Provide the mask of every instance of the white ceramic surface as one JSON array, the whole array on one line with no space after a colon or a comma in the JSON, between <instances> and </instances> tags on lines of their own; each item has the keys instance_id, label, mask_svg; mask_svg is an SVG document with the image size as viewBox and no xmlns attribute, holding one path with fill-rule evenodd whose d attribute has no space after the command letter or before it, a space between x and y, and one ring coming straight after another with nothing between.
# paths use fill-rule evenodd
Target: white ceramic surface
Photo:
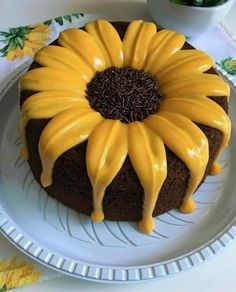
<instances>
[{"instance_id":1,"label":"white ceramic surface","mask_svg":"<svg viewBox=\"0 0 236 292\"><path fill-rule=\"evenodd\" d=\"M112 282L125 282L142 281L164 277L181 272L203 262L224 248L236 235L236 200L234 195L236 187L233 174L236 170L235 152L236 146L233 142L235 138L235 130L233 129L231 143L229 147L221 158L223 169L222 173L216 177L208 177L195 196L197 204L197 209L195 213L190 215L182 214L175 210L156 218L156 228L153 234L149 235L142 234L137 228L135 223L113 222L106 221L100 224L94 224L89 217L81 215L65 207L49 197L35 181L26 162L22 161L19 157L20 144L17 129L17 122L19 114L17 100L17 82L12 82L0 98L0 175L0 229L5 236L21 250L38 261L52 268L73 276L90 280ZM232 116L235 124L236 116L236 103L235 98L231 98Z\"/></svg>"},{"instance_id":2,"label":"white ceramic surface","mask_svg":"<svg viewBox=\"0 0 236 292\"><path fill-rule=\"evenodd\" d=\"M183 5L176 4L168 0L147 0L148 9L153 18L161 27L174 30L180 32L184 34L188 37L193 37L203 33L207 30L218 24L219 22L223 20L230 10L235 0L230 0L220 5L213 7L195 7Z\"/></svg>"}]
</instances>

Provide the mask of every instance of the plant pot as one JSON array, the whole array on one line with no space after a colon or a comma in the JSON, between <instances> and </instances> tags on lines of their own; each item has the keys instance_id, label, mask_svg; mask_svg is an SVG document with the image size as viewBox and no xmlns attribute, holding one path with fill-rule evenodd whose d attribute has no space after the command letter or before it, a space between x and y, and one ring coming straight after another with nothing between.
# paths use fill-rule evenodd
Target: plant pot
<instances>
[{"instance_id":1,"label":"plant pot","mask_svg":"<svg viewBox=\"0 0 236 292\"><path fill-rule=\"evenodd\" d=\"M188 37L193 37L203 33L207 30L213 27L219 23L227 14L231 8L235 0L228 0L224 3L220 5L212 7L196 7L177 4L174 3L169 0L147 0L148 9L150 13L153 18L161 27L174 30L180 32L184 34Z\"/></svg>"}]
</instances>

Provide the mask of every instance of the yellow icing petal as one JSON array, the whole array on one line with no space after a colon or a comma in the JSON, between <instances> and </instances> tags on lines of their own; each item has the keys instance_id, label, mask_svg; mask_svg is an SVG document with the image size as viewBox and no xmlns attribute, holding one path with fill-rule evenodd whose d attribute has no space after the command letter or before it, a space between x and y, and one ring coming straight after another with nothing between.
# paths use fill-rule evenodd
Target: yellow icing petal
<instances>
[{"instance_id":1,"label":"yellow icing petal","mask_svg":"<svg viewBox=\"0 0 236 292\"><path fill-rule=\"evenodd\" d=\"M96 20L87 24L86 24L85 28L88 33L93 37L99 46L100 49L104 57L105 62L107 67L115 66L118 67L122 67L123 65L123 54L122 43L118 33L111 23L105 20Z\"/></svg>"},{"instance_id":2,"label":"yellow icing petal","mask_svg":"<svg viewBox=\"0 0 236 292\"><path fill-rule=\"evenodd\" d=\"M126 31L123 42L124 58L124 66L130 66L136 69L143 69L144 64L147 54L149 46L152 41L152 39L156 32L156 24L149 22L145 22L138 20L139 21L134 21L130 23Z\"/></svg>"},{"instance_id":3,"label":"yellow icing petal","mask_svg":"<svg viewBox=\"0 0 236 292\"><path fill-rule=\"evenodd\" d=\"M58 40L59 44L66 48L70 49L80 56L79 57L89 66L89 67L94 73L97 71L101 71L105 69L106 69L105 62L101 51L98 45L90 34L80 29L72 28L61 32Z\"/></svg>"},{"instance_id":4,"label":"yellow icing petal","mask_svg":"<svg viewBox=\"0 0 236 292\"><path fill-rule=\"evenodd\" d=\"M159 73L165 65L169 58L182 48L185 42L185 38L184 35L177 33L176 32L164 29L157 33L155 35L153 38L149 47L148 53L145 66L144 69L154 75Z\"/></svg>"},{"instance_id":5,"label":"yellow icing petal","mask_svg":"<svg viewBox=\"0 0 236 292\"><path fill-rule=\"evenodd\" d=\"M35 94L29 97L24 103L21 110L20 121L20 134L23 147L21 154L24 159L28 159L28 152L26 142L25 129L27 124L29 120L34 119L45 119L54 117L57 114L67 109L80 106L80 107L85 108L83 107L89 108L88 100L83 97L78 95L73 92L67 91L44 91Z\"/></svg>"},{"instance_id":6,"label":"yellow icing petal","mask_svg":"<svg viewBox=\"0 0 236 292\"><path fill-rule=\"evenodd\" d=\"M167 172L167 168L165 148L163 142L158 135L149 129L142 123L139 122L129 123L128 134L128 153L133 167L139 178L144 190L145 196L144 195L143 214L142 219L139 224L142 231L149 233L153 230L154 226L154 222L152 216L158 197L162 185L166 178Z\"/></svg>"},{"instance_id":7,"label":"yellow icing petal","mask_svg":"<svg viewBox=\"0 0 236 292\"><path fill-rule=\"evenodd\" d=\"M50 186L52 183L52 172L54 164L58 157L71 148L81 143L87 139L91 132L98 123L103 119L101 115L93 110L79 107L75 107L62 112L54 117L47 125L44 129L41 135L39 142L39 151L43 170L41 176L41 182L44 187Z\"/></svg>"},{"instance_id":8,"label":"yellow icing petal","mask_svg":"<svg viewBox=\"0 0 236 292\"><path fill-rule=\"evenodd\" d=\"M167 97L182 96L188 96L188 95L192 96L196 95L213 96L229 96L230 90L229 85L225 82L217 75L202 73L204 74L197 74L191 74L191 75L178 78L167 83L160 87L162 91Z\"/></svg>"},{"instance_id":9,"label":"yellow icing petal","mask_svg":"<svg viewBox=\"0 0 236 292\"><path fill-rule=\"evenodd\" d=\"M103 212L102 203L106 187L110 184L122 166L127 155L127 125L122 123L118 120L104 120L95 128L89 138L87 148L86 155L86 159L87 171L91 182L93 187L93 198L94 210L92 214L92 218L95 222L99 222L103 220L104 216Z\"/></svg>"},{"instance_id":10,"label":"yellow icing petal","mask_svg":"<svg viewBox=\"0 0 236 292\"><path fill-rule=\"evenodd\" d=\"M156 132L160 137L168 148L185 163L188 168L190 173L190 177L185 195L180 209L185 212L194 211L187 207L191 206L194 207L194 204L191 203L191 196L198 186L202 179L205 172L205 169L208 162L209 154L208 145L208 141L206 137L202 131L192 122L188 119L178 114L171 113L162 111L155 115L150 116L144 120L144 123Z\"/></svg>"},{"instance_id":11,"label":"yellow icing petal","mask_svg":"<svg viewBox=\"0 0 236 292\"><path fill-rule=\"evenodd\" d=\"M85 92L86 88L86 83L82 76L71 71L45 67L29 70L20 80L20 89L23 90L44 91L49 90L73 90L79 92Z\"/></svg>"},{"instance_id":12,"label":"yellow icing petal","mask_svg":"<svg viewBox=\"0 0 236 292\"><path fill-rule=\"evenodd\" d=\"M195 96L191 97L186 97L165 99L160 106L160 111L164 111L173 112L184 116L197 123L211 127L217 129L223 133L223 138L220 146L217 153L215 160L217 159L222 151L227 145L230 137L231 129L231 124L230 120L228 116L222 108L218 104L206 97L202 96ZM213 169L217 168L219 172L219 168L214 164ZM218 173L215 170L214 173Z\"/></svg>"},{"instance_id":13,"label":"yellow icing petal","mask_svg":"<svg viewBox=\"0 0 236 292\"><path fill-rule=\"evenodd\" d=\"M214 64L213 60L205 53L201 51L197 50L182 50L175 53L169 60L166 64L162 71L156 75L158 81L160 85L162 85L172 80L194 73L201 73L206 71L211 68Z\"/></svg>"},{"instance_id":14,"label":"yellow icing petal","mask_svg":"<svg viewBox=\"0 0 236 292\"><path fill-rule=\"evenodd\" d=\"M94 73L84 61L79 56L69 49L58 46L51 45L41 49L41 50L36 53L35 57L35 61L39 64L43 66L48 67L64 70L68 70L69 69L76 73L81 75L86 81L90 81L94 75Z\"/></svg>"}]
</instances>

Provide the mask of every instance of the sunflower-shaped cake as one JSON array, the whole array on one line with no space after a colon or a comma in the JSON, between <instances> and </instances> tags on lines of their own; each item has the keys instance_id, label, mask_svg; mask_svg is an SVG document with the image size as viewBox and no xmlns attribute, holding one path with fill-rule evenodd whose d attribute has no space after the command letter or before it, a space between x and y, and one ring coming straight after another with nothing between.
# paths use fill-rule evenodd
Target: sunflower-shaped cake
<instances>
[{"instance_id":1,"label":"sunflower-shaped cake","mask_svg":"<svg viewBox=\"0 0 236 292\"><path fill-rule=\"evenodd\" d=\"M48 193L66 205L92 217L95 222L99 222L106 218L116 220L140 220L139 225L144 232L151 232L154 227L153 217L176 207L187 213L194 211L193 194L208 173L217 174L220 170L220 166L216 161L222 150L228 143L230 135L230 121L226 113L228 104L229 86L214 72L212 59L202 51L196 50L186 43L184 35L168 30L157 30L155 23L138 20L130 23L110 23L105 20L97 20L88 24L82 29L73 28L62 32L57 41L39 51L31 68L20 80L21 98L20 132L23 145L22 155L29 163L35 177Z\"/></svg>"}]
</instances>

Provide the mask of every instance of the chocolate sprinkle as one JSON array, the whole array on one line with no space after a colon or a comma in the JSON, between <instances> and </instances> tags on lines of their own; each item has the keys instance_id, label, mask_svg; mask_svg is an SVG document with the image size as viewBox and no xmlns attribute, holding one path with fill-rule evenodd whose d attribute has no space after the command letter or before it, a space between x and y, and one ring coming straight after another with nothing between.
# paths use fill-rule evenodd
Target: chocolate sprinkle
<instances>
[{"instance_id":1,"label":"chocolate sprinkle","mask_svg":"<svg viewBox=\"0 0 236 292\"><path fill-rule=\"evenodd\" d=\"M149 115L157 112L159 107L160 102L164 97L155 78L143 70L138 70L128 67L120 68L114 67L110 67L102 72L97 72L94 78L89 83L87 86L87 98L89 101L92 108L96 111L100 112L103 117L109 119L118 119L124 123L128 123L136 121L141 121Z\"/></svg>"}]
</instances>

